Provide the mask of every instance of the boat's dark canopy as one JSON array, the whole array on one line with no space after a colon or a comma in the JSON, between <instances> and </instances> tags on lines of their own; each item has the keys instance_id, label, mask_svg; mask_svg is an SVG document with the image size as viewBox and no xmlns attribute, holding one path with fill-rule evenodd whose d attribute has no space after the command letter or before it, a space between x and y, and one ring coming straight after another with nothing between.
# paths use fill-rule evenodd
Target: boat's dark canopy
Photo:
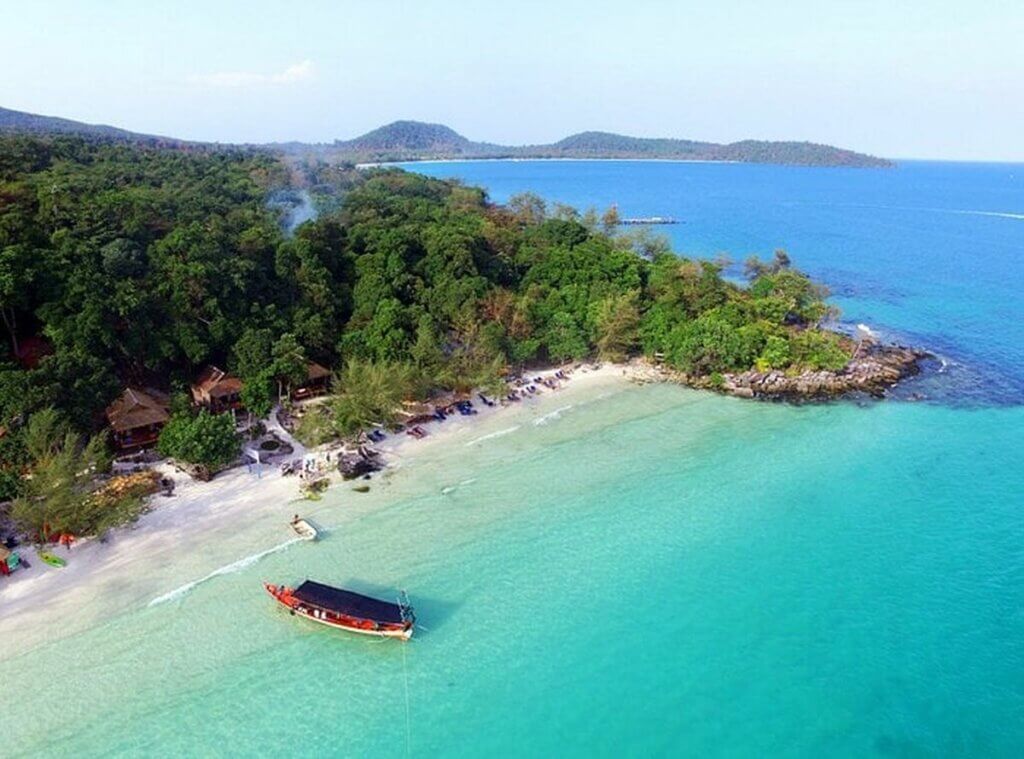
<instances>
[{"instance_id":1,"label":"boat's dark canopy","mask_svg":"<svg viewBox=\"0 0 1024 759\"><path fill-rule=\"evenodd\" d=\"M293 591L294 597L307 604L348 616L384 623L400 624L404 621L401 608L398 604L386 602L349 591L336 588L308 580Z\"/></svg>"}]
</instances>

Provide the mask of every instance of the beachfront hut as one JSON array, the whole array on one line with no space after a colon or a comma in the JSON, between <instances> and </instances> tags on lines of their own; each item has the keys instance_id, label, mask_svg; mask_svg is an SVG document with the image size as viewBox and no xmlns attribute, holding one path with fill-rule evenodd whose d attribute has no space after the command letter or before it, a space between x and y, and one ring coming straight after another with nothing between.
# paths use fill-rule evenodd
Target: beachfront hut
<instances>
[{"instance_id":1,"label":"beachfront hut","mask_svg":"<svg viewBox=\"0 0 1024 759\"><path fill-rule=\"evenodd\" d=\"M212 365L205 368L197 380L191 387L191 391L194 403L215 413L227 411L232 411L241 407L241 397L242 383L240 379Z\"/></svg>"},{"instance_id":2,"label":"beachfront hut","mask_svg":"<svg viewBox=\"0 0 1024 759\"><path fill-rule=\"evenodd\" d=\"M113 433L113 442L117 448L123 450L139 448L155 443L163 427L169 419L169 402L165 395L154 390L143 390L127 387L115 401L108 406L105 413Z\"/></svg>"},{"instance_id":3,"label":"beachfront hut","mask_svg":"<svg viewBox=\"0 0 1024 759\"><path fill-rule=\"evenodd\" d=\"M330 370L315 362L309 361L307 365L307 377L305 381L292 389L291 398L296 401L318 396L324 394L328 391L331 374Z\"/></svg>"}]
</instances>

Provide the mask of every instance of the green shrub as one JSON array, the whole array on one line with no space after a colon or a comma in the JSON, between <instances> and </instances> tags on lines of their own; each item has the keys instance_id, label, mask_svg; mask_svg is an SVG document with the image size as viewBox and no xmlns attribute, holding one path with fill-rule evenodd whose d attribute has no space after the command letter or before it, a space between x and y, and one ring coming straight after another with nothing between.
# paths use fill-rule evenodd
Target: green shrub
<instances>
[{"instance_id":1,"label":"green shrub","mask_svg":"<svg viewBox=\"0 0 1024 759\"><path fill-rule=\"evenodd\" d=\"M317 405L308 408L298 422L293 434L296 439L306 447L315 447L336 438L334 424L327 410L323 406Z\"/></svg>"},{"instance_id":2,"label":"green shrub","mask_svg":"<svg viewBox=\"0 0 1024 759\"><path fill-rule=\"evenodd\" d=\"M235 460L241 450L233 418L228 414L213 415L204 409L194 416L187 414L174 414L160 434L158 448L161 454L192 464L202 466L212 472L223 468Z\"/></svg>"},{"instance_id":3,"label":"green shrub","mask_svg":"<svg viewBox=\"0 0 1024 759\"><path fill-rule=\"evenodd\" d=\"M850 361L850 356L841 346L839 336L833 333L810 330L803 330L792 334L789 344L793 365L816 370L828 369L833 370L840 370Z\"/></svg>"}]
</instances>

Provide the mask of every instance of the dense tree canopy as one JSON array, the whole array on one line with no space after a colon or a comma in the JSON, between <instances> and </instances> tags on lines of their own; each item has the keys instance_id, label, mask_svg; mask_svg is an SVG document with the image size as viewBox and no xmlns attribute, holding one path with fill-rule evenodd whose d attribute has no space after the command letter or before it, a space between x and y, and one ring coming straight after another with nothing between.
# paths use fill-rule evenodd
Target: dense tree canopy
<instances>
[{"instance_id":1,"label":"dense tree canopy","mask_svg":"<svg viewBox=\"0 0 1024 759\"><path fill-rule=\"evenodd\" d=\"M677 368L701 375L753 367L838 366L846 357L836 337L816 327L829 314L821 292L780 253L771 264L751 263L749 288L724 280L719 264L678 258L662 240L643 232L619 233L614 212L582 214L526 194L497 207L478 189L396 170L351 171L321 166L288 167L271 155L251 152L129 147L62 138L4 137L0 139L0 385L0 498L27 458L18 432L32 412L51 405L81 433L100 428L103 409L127 382L177 388L193 380L206 362L229 367L245 381L245 404L263 413L289 385L301 381L307 358L344 371L344 376L375 376L368 367L380 365L415 378L414 391L484 385L509 364L600 355L620 359L638 350L661 354ZM297 179L309 187L315 206L329 211L286 236L269 193ZM379 412L351 394L339 410L354 421ZM27 360L22 347L32 339L47 346L35 360Z\"/></svg>"}]
</instances>

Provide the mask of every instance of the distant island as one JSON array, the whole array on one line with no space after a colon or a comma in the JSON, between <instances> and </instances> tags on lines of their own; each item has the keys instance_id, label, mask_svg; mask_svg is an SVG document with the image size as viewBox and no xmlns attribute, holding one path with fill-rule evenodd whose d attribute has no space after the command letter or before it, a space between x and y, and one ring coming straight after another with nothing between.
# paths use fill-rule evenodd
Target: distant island
<instances>
[{"instance_id":1,"label":"distant island","mask_svg":"<svg viewBox=\"0 0 1024 759\"><path fill-rule=\"evenodd\" d=\"M646 159L712 161L811 166L837 166L863 168L879 168L892 166L889 160L827 145L793 141L782 142L749 140L726 144L670 138L642 138L597 131L580 132L551 144L512 146L472 141L447 126L413 121L397 121L350 140L318 145L291 143L279 146L287 152L307 152L312 149L328 160L362 163L452 159Z\"/></svg>"},{"instance_id":2,"label":"distant island","mask_svg":"<svg viewBox=\"0 0 1024 759\"><path fill-rule=\"evenodd\" d=\"M550 144L511 146L470 140L447 126L408 120L396 121L349 140L337 140L332 143L310 143L296 142L237 145L191 142L174 138L133 132L112 126L88 124L72 120L0 108L0 132L43 135L68 134L100 140L160 146L236 147L277 152L293 157L312 157L332 163L380 163L427 160L513 159L630 159L711 161L829 167L880 168L893 166L890 160L832 146L808 142L746 140L726 144L670 138L643 138L596 131L581 132Z\"/></svg>"}]
</instances>

